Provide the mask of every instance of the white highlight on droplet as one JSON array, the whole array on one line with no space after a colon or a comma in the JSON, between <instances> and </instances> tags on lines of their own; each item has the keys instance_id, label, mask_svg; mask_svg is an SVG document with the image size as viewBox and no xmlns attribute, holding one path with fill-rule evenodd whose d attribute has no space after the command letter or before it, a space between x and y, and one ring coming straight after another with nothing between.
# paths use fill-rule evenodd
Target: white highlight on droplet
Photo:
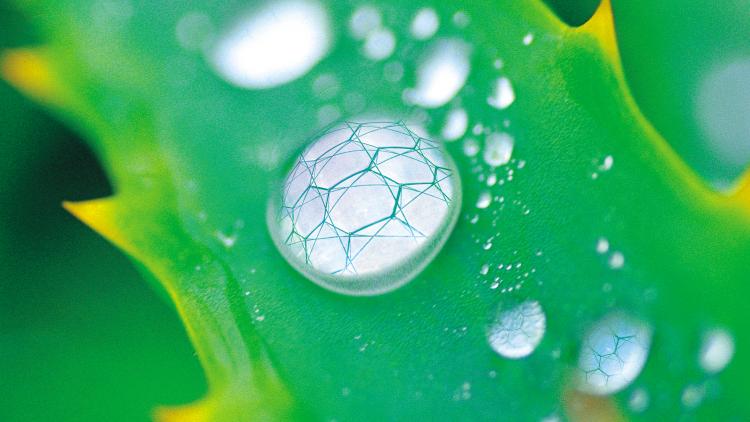
<instances>
[{"instance_id":1,"label":"white highlight on droplet","mask_svg":"<svg viewBox=\"0 0 750 422\"><path fill-rule=\"evenodd\" d=\"M484 162L492 167L501 166L507 164L511 158L514 146L514 141L513 137L506 133L490 133L485 139L483 155Z\"/></svg>"},{"instance_id":2,"label":"white highlight on droplet","mask_svg":"<svg viewBox=\"0 0 750 422\"><path fill-rule=\"evenodd\" d=\"M437 31L439 27L439 18L437 12L432 8L423 8L418 10L410 26L410 32L415 39L424 40L433 36Z\"/></svg>"},{"instance_id":3,"label":"white highlight on droplet","mask_svg":"<svg viewBox=\"0 0 750 422\"><path fill-rule=\"evenodd\" d=\"M493 350L501 356L511 359L519 359L530 355L537 347L543 338L546 330L546 316L540 304L536 301L525 301L509 309L499 309L488 331L488 341Z\"/></svg>"},{"instance_id":4,"label":"white highlight on droplet","mask_svg":"<svg viewBox=\"0 0 750 422\"><path fill-rule=\"evenodd\" d=\"M527 46L531 44L532 43L534 39L534 35L531 33L527 33L523 38L523 44Z\"/></svg>"},{"instance_id":5,"label":"white highlight on droplet","mask_svg":"<svg viewBox=\"0 0 750 422\"><path fill-rule=\"evenodd\" d=\"M462 41L454 39L441 39L430 50L427 56L419 65L417 71L417 83L416 87L407 91L406 96L407 101L426 108L436 108L445 104L453 98L465 84L470 70L469 56L470 52L470 47Z\"/></svg>"},{"instance_id":6,"label":"white highlight on droplet","mask_svg":"<svg viewBox=\"0 0 750 422\"><path fill-rule=\"evenodd\" d=\"M589 331L585 337L580 349L579 366L579 372L577 386L580 390L590 394L605 395L617 392L627 387L640 373L646 361L650 347L652 334L650 326L640 320L623 313L613 313L598 321Z\"/></svg>"},{"instance_id":7,"label":"white highlight on droplet","mask_svg":"<svg viewBox=\"0 0 750 422\"><path fill-rule=\"evenodd\" d=\"M727 330L720 328L708 330L704 335L699 357L699 362L704 371L712 374L720 372L727 366L734 356L735 348L734 338Z\"/></svg>"},{"instance_id":8,"label":"white highlight on droplet","mask_svg":"<svg viewBox=\"0 0 750 422\"><path fill-rule=\"evenodd\" d=\"M499 78L495 81L492 95L487 100L488 104L493 107L502 110L507 108L512 105L516 98L515 93L510 80L505 76Z\"/></svg>"},{"instance_id":9,"label":"white highlight on droplet","mask_svg":"<svg viewBox=\"0 0 750 422\"><path fill-rule=\"evenodd\" d=\"M221 77L237 86L250 89L261 89L274 87L288 83L304 75L326 55L331 45L330 20L327 12L318 2L311 0L286 0L270 3L250 16L242 19L221 38L210 55L210 60Z\"/></svg>"},{"instance_id":10,"label":"white highlight on droplet","mask_svg":"<svg viewBox=\"0 0 750 422\"><path fill-rule=\"evenodd\" d=\"M464 108L453 108L447 115L445 123L441 133L444 140L449 141L453 141L462 137L466 132L468 125L468 114Z\"/></svg>"},{"instance_id":11,"label":"white highlight on droplet","mask_svg":"<svg viewBox=\"0 0 750 422\"><path fill-rule=\"evenodd\" d=\"M486 209L491 204L492 198L491 194L486 191L482 191L484 192L481 192L478 198L476 203L476 207L480 209Z\"/></svg>"}]
</instances>

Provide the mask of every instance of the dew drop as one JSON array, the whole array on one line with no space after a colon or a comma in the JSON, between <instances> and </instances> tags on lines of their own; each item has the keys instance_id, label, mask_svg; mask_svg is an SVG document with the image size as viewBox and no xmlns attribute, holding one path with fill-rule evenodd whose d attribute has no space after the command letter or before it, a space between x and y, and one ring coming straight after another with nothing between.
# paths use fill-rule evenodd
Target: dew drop
<instances>
[{"instance_id":1,"label":"dew drop","mask_svg":"<svg viewBox=\"0 0 750 422\"><path fill-rule=\"evenodd\" d=\"M493 93L487 100L488 104L493 107L502 110L508 108L515 100L515 94L511 82L507 77L500 77L495 81Z\"/></svg>"},{"instance_id":2,"label":"dew drop","mask_svg":"<svg viewBox=\"0 0 750 422\"><path fill-rule=\"evenodd\" d=\"M437 42L428 53L426 57L419 65L417 71L417 87L406 91L406 99L410 102L426 108L436 108L445 104L453 98L464 85L467 79L470 68L469 57L470 47L462 41L454 39L442 39Z\"/></svg>"},{"instance_id":3,"label":"dew drop","mask_svg":"<svg viewBox=\"0 0 750 422\"><path fill-rule=\"evenodd\" d=\"M523 38L523 44L527 46L531 44L534 40L534 35L531 33L527 33Z\"/></svg>"},{"instance_id":4,"label":"dew drop","mask_svg":"<svg viewBox=\"0 0 750 422\"><path fill-rule=\"evenodd\" d=\"M683 391L681 399L684 406L688 408L694 408L700 405L704 398L705 394L705 385L688 385Z\"/></svg>"},{"instance_id":5,"label":"dew drop","mask_svg":"<svg viewBox=\"0 0 750 422\"><path fill-rule=\"evenodd\" d=\"M479 196L476 203L476 207L480 209L486 209L491 204L492 198L489 192L485 191L483 191Z\"/></svg>"},{"instance_id":6,"label":"dew drop","mask_svg":"<svg viewBox=\"0 0 750 422\"><path fill-rule=\"evenodd\" d=\"M382 18L379 10L372 6L366 5L356 9L350 18L349 25L350 32L355 39L364 39L368 34L381 26Z\"/></svg>"},{"instance_id":7,"label":"dew drop","mask_svg":"<svg viewBox=\"0 0 750 422\"><path fill-rule=\"evenodd\" d=\"M582 391L590 394L603 395L615 393L627 387L640 373L645 363L650 347L652 332L650 327L646 323L622 313L613 313L598 321L588 332L580 349L578 387Z\"/></svg>"},{"instance_id":8,"label":"dew drop","mask_svg":"<svg viewBox=\"0 0 750 422\"><path fill-rule=\"evenodd\" d=\"M464 154L468 157L473 157L477 155L479 151L479 145L477 141L473 138L469 138L464 141L463 146L463 150Z\"/></svg>"},{"instance_id":9,"label":"dew drop","mask_svg":"<svg viewBox=\"0 0 750 422\"><path fill-rule=\"evenodd\" d=\"M498 308L494 319L488 330L488 341L493 350L501 356L512 359L519 359L530 355L540 343L545 333L546 327L546 316L540 304L536 301L525 301L509 309Z\"/></svg>"},{"instance_id":10,"label":"dew drop","mask_svg":"<svg viewBox=\"0 0 750 422\"><path fill-rule=\"evenodd\" d=\"M317 2L312 0L285 0L283 1L270 3L255 13L242 19L221 38L210 54L210 60L221 77L232 84L249 89L264 89L286 84L304 75L327 54L331 44L329 17L326 10Z\"/></svg>"},{"instance_id":11,"label":"dew drop","mask_svg":"<svg viewBox=\"0 0 750 422\"><path fill-rule=\"evenodd\" d=\"M636 388L632 393L628 401L628 405L631 411L638 413L645 411L649 404L649 396L645 389L641 388Z\"/></svg>"},{"instance_id":12,"label":"dew drop","mask_svg":"<svg viewBox=\"0 0 750 422\"><path fill-rule=\"evenodd\" d=\"M432 8L423 8L417 12L411 24L410 31L412 35L415 39L422 40L428 39L436 33L439 27L439 18L437 12Z\"/></svg>"},{"instance_id":13,"label":"dew drop","mask_svg":"<svg viewBox=\"0 0 750 422\"><path fill-rule=\"evenodd\" d=\"M720 372L727 366L732 359L734 354L735 348L734 340L731 334L727 331L721 328L718 328L707 331L704 335L702 345L700 351L699 362L704 371L711 374Z\"/></svg>"},{"instance_id":14,"label":"dew drop","mask_svg":"<svg viewBox=\"0 0 750 422\"><path fill-rule=\"evenodd\" d=\"M268 220L276 245L292 266L316 283L328 289L349 295L374 295L393 290L409 281L429 262L440 249L456 221L460 207L460 186L452 160L436 143L417 135L403 123L377 122L348 122L332 128L315 139L301 154L284 181L280 197L270 203Z\"/></svg>"},{"instance_id":15,"label":"dew drop","mask_svg":"<svg viewBox=\"0 0 750 422\"><path fill-rule=\"evenodd\" d=\"M609 264L610 268L615 269L621 269L624 265L625 261L625 257L624 256L621 252L617 251L614 251L610 256L608 264Z\"/></svg>"},{"instance_id":16,"label":"dew drop","mask_svg":"<svg viewBox=\"0 0 750 422\"><path fill-rule=\"evenodd\" d=\"M393 53L396 43L396 39L394 35L390 30L383 28L378 28L367 35L363 49L364 55L371 60L378 61L385 59Z\"/></svg>"},{"instance_id":17,"label":"dew drop","mask_svg":"<svg viewBox=\"0 0 750 422\"><path fill-rule=\"evenodd\" d=\"M460 138L465 134L468 126L468 115L465 109L461 108L454 108L447 115L445 124L442 130L442 137L447 141L452 141Z\"/></svg>"},{"instance_id":18,"label":"dew drop","mask_svg":"<svg viewBox=\"0 0 750 422\"><path fill-rule=\"evenodd\" d=\"M510 160L513 151L514 143L513 139L508 133L492 133L485 138L485 143L483 155L484 160L489 166L496 167L507 164Z\"/></svg>"},{"instance_id":19,"label":"dew drop","mask_svg":"<svg viewBox=\"0 0 750 422\"><path fill-rule=\"evenodd\" d=\"M599 254L603 254L608 252L610 247L609 241L605 238L602 237L597 240L596 248L596 252Z\"/></svg>"}]
</instances>

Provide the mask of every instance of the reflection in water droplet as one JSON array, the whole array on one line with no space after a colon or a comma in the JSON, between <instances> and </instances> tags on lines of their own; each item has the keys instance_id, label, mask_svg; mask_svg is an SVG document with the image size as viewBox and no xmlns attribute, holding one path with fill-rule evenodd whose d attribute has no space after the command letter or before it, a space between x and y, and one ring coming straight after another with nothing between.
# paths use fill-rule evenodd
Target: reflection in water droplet
<instances>
[{"instance_id":1,"label":"reflection in water droplet","mask_svg":"<svg viewBox=\"0 0 750 422\"><path fill-rule=\"evenodd\" d=\"M510 80L506 77L500 77L495 82L493 93L487 100L489 105L498 109L504 109L510 106L515 100L515 94Z\"/></svg>"},{"instance_id":2,"label":"reflection in water droplet","mask_svg":"<svg viewBox=\"0 0 750 422\"><path fill-rule=\"evenodd\" d=\"M507 164L510 160L513 151L514 141L512 137L505 133L492 133L485 138L485 143L483 155L484 160L489 166L496 167Z\"/></svg>"},{"instance_id":3,"label":"reflection in water droplet","mask_svg":"<svg viewBox=\"0 0 750 422\"><path fill-rule=\"evenodd\" d=\"M710 72L699 88L695 109L696 117L708 141L707 149L716 159L733 166L744 168L750 160L750 121L747 117L750 112L750 58L745 57L728 63Z\"/></svg>"},{"instance_id":4,"label":"reflection in water droplet","mask_svg":"<svg viewBox=\"0 0 750 422\"><path fill-rule=\"evenodd\" d=\"M458 139L464 135L468 126L468 113L462 108L454 108L447 115L445 124L442 131L442 136L445 141L452 141Z\"/></svg>"},{"instance_id":5,"label":"reflection in water droplet","mask_svg":"<svg viewBox=\"0 0 750 422\"><path fill-rule=\"evenodd\" d=\"M390 56L394 51L396 43L396 39L394 35L390 30L383 28L378 28L367 35L363 49L364 55L369 59L377 61L382 60Z\"/></svg>"},{"instance_id":6,"label":"reflection in water droplet","mask_svg":"<svg viewBox=\"0 0 750 422\"><path fill-rule=\"evenodd\" d=\"M538 301L525 301L510 309L504 310L500 307L495 318L488 331L488 341L494 351L505 358L518 359L530 355L536 348L544 336L546 328L546 316Z\"/></svg>"},{"instance_id":7,"label":"reflection in water droplet","mask_svg":"<svg viewBox=\"0 0 750 422\"><path fill-rule=\"evenodd\" d=\"M242 19L221 38L210 55L210 59L219 74L227 81L241 87L251 89L260 89L278 86L292 81L304 75L323 58L330 48L331 40L328 14L320 4L311 0L285 0L280 2L273 2L250 16Z\"/></svg>"},{"instance_id":8,"label":"reflection in water droplet","mask_svg":"<svg viewBox=\"0 0 750 422\"><path fill-rule=\"evenodd\" d=\"M412 35L415 39L422 40L430 38L437 32L439 25L439 18L435 10L431 8L423 8L417 12L411 24L410 30Z\"/></svg>"},{"instance_id":9,"label":"reflection in water droplet","mask_svg":"<svg viewBox=\"0 0 750 422\"><path fill-rule=\"evenodd\" d=\"M406 97L408 101L427 108L434 108L442 106L452 99L464 85L468 76L470 68L469 57L470 47L462 41L451 39L444 39L439 41L432 47L427 56L420 64L417 71L417 87L406 92Z\"/></svg>"},{"instance_id":10,"label":"reflection in water droplet","mask_svg":"<svg viewBox=\"0 0 750 422\"><path fill-rule=\"evenodd\" d=\"M731 334L727 331L721 328L718 328L707 331L704 335L699 358L699 362L704 371L708 373L717 373L723 370L729 363L732 359L734 354L735 348L734 340Z\"/></svg>"},{"instance_id":11,"label":"reflection in water droplet","mask_svg":"<svg viewBox=\"0 0 750 422\"><path fill-rule=\"evenodd\" d=\"M371 122L367 123L351 122L334 127L318 138L304 150L284 182L280 201L270 203L269 222L277 246L294 267L320 285L331 290L352 295L369 295L387 292L404 284L423 268L438 251L455 223L460 205L460 188L454 165L436 143L417 135L402 123Z\"/></svg>"},{"instance_id":12,"label":"reflection in water droplet","mask_svg":"<svg viewBox=\"0 0 750 422\"><path fill-rule=\"evenodd\" d=\"M582 391L592 394L603 395L614 393L627 387L640 373L645 363L649 351L652 333L651 328L642 321L621 313L615 313L609 315L598 322L588 332L580 349L578 387Z\"/></svg>"}]
</instances>

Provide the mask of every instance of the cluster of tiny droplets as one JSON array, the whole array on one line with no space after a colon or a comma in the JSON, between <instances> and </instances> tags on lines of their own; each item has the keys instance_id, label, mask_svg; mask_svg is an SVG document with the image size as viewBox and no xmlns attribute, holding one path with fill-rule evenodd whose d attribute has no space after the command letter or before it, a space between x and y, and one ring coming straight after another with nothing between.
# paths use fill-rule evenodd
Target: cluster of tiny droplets
<instances>
[{"instance_id":1,"label":"cluster of tiny droplets","mask_svg":"<svg viewBox=\"0 0 750 422\"><path fill-rule=\"evenodd\" d=\"M324 273L349 276L376 272L404 259L442 226L453 199L452 172L446 165L437 143L416 135L402 123L358 123L348 122L325 133L301 154L284 185L280 216L281 240L308 265Z\"/></svg>"}]
</instances>

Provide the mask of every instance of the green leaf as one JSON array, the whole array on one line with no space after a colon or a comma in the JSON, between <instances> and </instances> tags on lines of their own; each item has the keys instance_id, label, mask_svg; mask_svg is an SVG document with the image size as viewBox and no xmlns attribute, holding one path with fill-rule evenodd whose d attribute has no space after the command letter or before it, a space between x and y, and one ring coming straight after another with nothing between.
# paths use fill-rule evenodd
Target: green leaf
<instances>
[{"instance_id":1,"label":"green leaf","mask_svg":"<svg viewBox=\"0 0 750 422\"><path fill-rule=\"evenodd\" d=\"M41 49L8 53L3 63L6 78L65 118L91 139L118 191L115 197L65 206L138 262L175 304L203 363L210 389L207 398L191 406L159 411L162 420L315 419L440 419L537 420L554 415L564 418L693 418L723 420L750 416L742 375L750 368L744 349L748 336L743 310L750 238L747 191L728 196L714 192L686 166L639 111L625 84L608 2L581 28L568 27L538 1L476 2L459 7L452 1L433 1L441 26L434 38L422 42L409 36L409 23L419 7L403 2L373 1L397 41L391 58L376 62L361 55L361 42L349 36L347 24L358 3L325 1L333 36L332 49L305 75L269 89L244 89L227 82L215 70L210 54L181 47L175 30L187 15L220 37L245 13L260 5L168 3L37 1L23 5L49 43ZM324 290L294 270L274 247L266 222L266 210L295 157L321 128L321 107L336 106L345 121L376 114L407 122L417 119L437 138L450 108L461 104L471 124L509 133L515 140L512 162L495 170L463 149L468 139L444 144L459 170L464 201L457 226L435 258L413 281L389 294L355 298ZM620 313L644 322L654 333L643 372L620 393L595 398L575 391L586 334L602 318ZM427 109L405 103L403 90L415 86L419 62L440 39L462 40L471 49L468 82L449 105ZM538 301L546 316L546 332L531 356L514 360L501 357L488 345L487 330L498 310L526 300ZM698 365L702 337L712 327L729 330L739 352L722 372L710 375ZM501 111L487 103L499 76L510 79L516 100ZM339 82L339 93L324 101L310 89L320 75L333 75ZM383 75L399 63L404 67L403 79L391 82ZM486 208L474 207L484 191L499 198ZM645 409L630 404L632 395L645 393L650 398ZM492 171L504 182L490 187L485 180ZM597 252L598 240L607 239L608 251Z\"/></svg>"}]
</instances>

